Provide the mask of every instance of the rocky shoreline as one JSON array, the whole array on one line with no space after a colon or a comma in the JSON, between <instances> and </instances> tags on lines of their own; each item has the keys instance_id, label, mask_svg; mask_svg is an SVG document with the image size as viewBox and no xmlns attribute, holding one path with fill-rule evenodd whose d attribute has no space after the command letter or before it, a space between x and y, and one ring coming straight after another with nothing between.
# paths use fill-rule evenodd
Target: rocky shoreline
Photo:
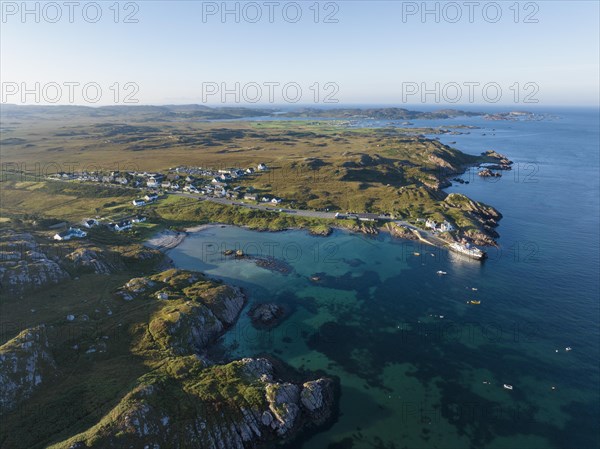
<instances>
[{"instance_id":1,"label":"rocky shoreline","mask_svg":"<svg viewBox=\"0 0 600 449\"><path fill-rule=\"evenodd\" d=\"M469 230L460 235L459 240L463 239L478 246L498 246L495 240L500 235L494 230L502 216L495 208L474 201L465 197L471 216L479 225L479 230ZM478 167L482 170L477 174L482 177L501 177L501 171L511 170L513 162L504 155L493 150L481 153L481 157L486 158L486 162L479 162L452 169L437 185L430 187L440 191L452 185L451 181L460 175L464 174L469 168ZM335 229L368 235L377 235L380 231L389 232L394 237L412 240L418 239L413 233L403 228L388 223L380 227L373 226L360 222L353 227L329 226L321 230L307 230L312 235L328 237ZM162 231L147 241L145 245L159 250L165 253L181 244L187 235L215 227L234 226L227 224L212 223L188 228L183 232ZM291 268L280 265L277 261L256 258L257 265L267 269L285 274L290 272ZM266 232L279 232L290 230L299 230L303 228L290 228ZM452 204L452 193L443 200ZM458 239L445 238L450 243ZM265 232L261 230L255 230L259 232Z\"/></svg>"},{"instance_id":2,"label":"rocky shoreline","mask_svg":"<svg viewBox=\"0 0 600 449\"><path fill-rule=\"evenodd\" d=\"M171 269L153 275L132 278L113 293L113 301L136 308L146 304L153 304L147 322L133 330L132 356L145 360L150 370L138 379L112 409L108 411L97 424L82 432L50 446L54 449L144 447L184 448L188 447L245 449L261 447L273 443L289 442L332 422L336 415L339 388L334 379L309 373L291 375L293 370L267 355L217 363L208 356L214 343L236 323L247 301L242 290L210 279L198 272ZM27 403L30 397L62 374L65 368L55 356L54 349L60 344L56 339L56 324L42 325L25 330L0 346L0 379L5 387L0 395L0 407L5 413ZM277 309L272 317L262 315L267 321L280 316Z\"/></svg>"}]
</instances>

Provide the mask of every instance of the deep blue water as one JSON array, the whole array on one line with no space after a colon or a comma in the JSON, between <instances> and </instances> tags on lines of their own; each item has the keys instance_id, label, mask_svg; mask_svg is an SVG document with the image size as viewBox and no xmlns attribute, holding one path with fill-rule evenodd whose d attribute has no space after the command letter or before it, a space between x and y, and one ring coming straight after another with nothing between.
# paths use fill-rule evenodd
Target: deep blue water
<instances>
[{"instance_id":1,"label":"deep blue water","mask_svg":"<svg viewBox=\"0 0 600 449\"><path fill-rule=\"evenodd\" d=\"M341 378L340 418L332 427L300 444L304 448L528 448L599 448L600 395L599 222L599 115L597 110L565 109L545 112L557 117L541 121L487 121L480 118L412 121L417 126L471 125L481 127L459 136L443 135L440 140L473 155L492 148L508 156L516 165L500 179L479 178L473 171L462 176L471 182L448 188L494 206L504 214L498 229L500 246L484 263L460 260L444 251L381 235L372 239L339 231L326 238L313 237L304 232L259 233L232 227L216 227L192 235L170 254L178 266L202 271L246 288L252 302L276 301L286 305L291 312L286 321L272 331L255 331L245 315L223 341L229 357L252 356L268 351L299 369L318 370ZM289 263L294 270L286 275L260 268L250 261L233 261L220 255L223 249L240 247L250 254L272 255ZM466 304L470 299L481 299L481 305ZM448 276L436 276L437 269L448 272ZM503 388L504 383L513 385L512 392ZM319 282L309 279L318 272Z\"/></svg>"}]
</instances>

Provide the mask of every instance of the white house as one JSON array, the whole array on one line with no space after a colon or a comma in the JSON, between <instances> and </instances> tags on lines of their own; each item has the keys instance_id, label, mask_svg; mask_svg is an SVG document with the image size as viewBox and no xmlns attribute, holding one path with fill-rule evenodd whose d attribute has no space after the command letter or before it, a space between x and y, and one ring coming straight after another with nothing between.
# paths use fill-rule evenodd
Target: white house
<instances>
[{"instance_id":1,"label":"white house","mask_svg":"<svg viewBox=\"0 0 600 449\"><path fill-rule=\"evenodd\" d=\"M247 200L252 201L256 201L257 199L256 195L246 194L245 196L244 194L244 199Z\"/></svg>"},{"instance_id":2,"label":"white house","mask_svg":"<svg viewBox=\"0 0 600 449\"><path fill-rule=\"evenodd\" d=\"M137 223L144 222L146 221L146 217L144 216L139 215L135 217L132 220L133 223Z\"/></svg>"},{"instance_id":3,"label":"white house","mask_svg":"<svg viewBox=\"0 0 600 449\"><path fill-rule=\"evenodd\" d=\"M282 202L283 201L279 198L273 198L271 201L271 203L276 204L278 204Z\"/></svg>"},{"instance_id":4,"label":"white house","mask_svg":"<svg viewBox=\"0 0 600 449\"><path fill-rule=\"evenodd\" d=\"M142 199L134 199L132 202L134 206L138 207L143 206L147 203Z\"/></svg>"},{"instance_id":5,"label":"white house","mask_svg":"<svg viewBox=\"0 0 600 449\"><path fill-rule=\"evenodd\" d=\"M125 230L130 229L132 228L132 224L131 221L127 220L123 220L123 221L116 223L111 223L109 224L109 228L116 231L121 231Z\"/></svg>"},{"instance_id":6,"label":"white house","mask_svg":"<svg viewBox=\"0 0 600 449\"><path fill-rule=\"evenodd\" d=\"M258 164L257 168L260 172L261 171L267 170L267 168L266 164L262 163L260 163L261 164Z\"/></svg>"},{"instance_id":7,"label":"white house","mask_svg":"<svg viewBox=\"0 0 600 449\"><path fill-rule=\"evenodd\" d=\"M97 220L93 219L88 219L90 220L84 220L82 223L83 226L87 228L91 228L98 225L99 224Z\"/></svg>"},{"instance_id":8,"label":"white house","mask_svg":"<svg viewBox=\"0 0 600 449\"><path fill-rule=\"evenodd\" d=\"M254 169L251 167L249 168L247 168L245 172L247 173L245 174L252 174L254 173Z\"/></svg>"},{"instance_id":9,"label":"white house","mask_svg":"<svg viewBox=\"0 0 600 449\"><path fill-rule=\"evenodd\" d=\"M434 220L428 219L427 220L425 223L425 226L432 229L436 229L437 225L437 224Z\"/></svg>"},{"instance_id":10,"label":"white house","mask_svg":"<svg viewBox=\"0 0 600 449\"><path fill-rule=\"evenodd\" d=\"M69 240L72 238L83 238L87 236L87 233L77 228L70 228L66 231L65 231L58 233L53 236L54 240L63 241Z\"/></svg>"},{"instance_id":11,"label":"white house","mask_svg":"<svg viewBox=\"0 0 600 449\"><path fill-rule=\"evenodd\" d=\"M453 225L447 221L444 221L440 226L440 231L443 232L449 232L454 230L455 229Z\"/></svg>"},{"instance_id":12,"label":"white house","mask_svg":"<svg viewBox=\"0 0 600 449\"><path fill-rule=\"evenodd\" d=\"M144 198L146 202L152 202L157 200L158 199L158 195L156 194L147 194Z\"/></svg>"},{"instance_id":13,"label":"white house","mask_svg":"<svg viewBox=\"0 0 600 449\"><path fill-rule=\"evenodd\" d=\"M151 188L155 188L159 187L162 180L162 177L156 176L150 176L147 181L146 183L147 187Z\"/></svg>"}]
</instances>

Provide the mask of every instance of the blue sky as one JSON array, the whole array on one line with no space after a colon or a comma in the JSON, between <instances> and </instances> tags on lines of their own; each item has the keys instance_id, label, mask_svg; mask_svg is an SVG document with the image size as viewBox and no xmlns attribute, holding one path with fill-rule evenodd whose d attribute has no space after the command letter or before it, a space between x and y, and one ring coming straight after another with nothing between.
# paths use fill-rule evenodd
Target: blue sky
<instances>
[{"instance_id":1,"label":"blue sky","mask_svg":"<svg viewBox=\"0 0 600 449\"><path fill-rule=\"evenodd\" d=\"M421 18L421 2L368 2L364 1L320 2L319 24L314 22L314 1L298 2L303 17L295 24L285 20L282 11L286 5L289 16L297 10L290 2L275 2L273 23L268 23L268 8L263 1L256 2L264 16L256 23L245 21L257 10L247 6L245 17L241 11L246 2L240 2L239 24L232 13L222 20L219 13L203 18L203 11L221 7L221 2L135 2L137 23L122 23L125 13L134 9L121 2L119 23L114 23L113 1L101 3L102 18L96 24L85 21L81 8L89 2L80 2L70 24L67 7L61 7L62 19L49 24L55 13L51 7L37 15L20 16L21 2L4 2L0 46L0 73L4 90L16 86L35 89L35 83L58 83L63 88L58 103L70 103L63 82L96 83L103 89L98 105L121 103L125 94L133 92L134 87L123 88L125 82L133 82L140 89L131 96L142 104L191 103L222 104L221 87L236 89L236 82L240 83L240 100L261 98L259 103L269 103L267 82L281 83L273 88L277 103L282 103L282 85L293 82L302 89L299 104L323 103L323 95L329 93L342 104L437 104L434 93L421 97L423 88L439 94L440 105L447 98L462 104L470 103L468 83L473 81L473 103L487 103L499 97L499 104L522 104L526 94L543 105L599 105L599 1L557 1L519 2L516 24L514 2L498 2L502 16L495 24L493 15L498 11L492 2L476 2L472 24L468 19L469 8L463 3L428 2L427 8L440 7L439 23L433 13ZM324 14L335 10L337 23L323 23ZM220 92L207 96L208 83L215 83ZM77 86L74 103L87 104ZM4 97L7 103L19 103L19 93ZM484 96L483 85L492 83L492 93ZM236 105L233 93L224 98L228 105ZM449 22L458 10L463 16L454 24ZM529 13L538 23L523 23ZM121 92L117 101L109 87ZM31 94L25 103L31 104L36 100ZM418 7L417 14L402 16ZM259 90L247 83L257 83ZM235 1L226 4L233 9ZM321 93L316 101L314 91Z\"/></svg>"}]
</instances>

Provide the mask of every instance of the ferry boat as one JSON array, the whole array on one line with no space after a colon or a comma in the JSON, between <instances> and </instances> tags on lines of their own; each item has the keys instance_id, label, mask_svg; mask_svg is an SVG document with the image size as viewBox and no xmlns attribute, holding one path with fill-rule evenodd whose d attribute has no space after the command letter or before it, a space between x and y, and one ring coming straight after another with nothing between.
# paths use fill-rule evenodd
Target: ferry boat
<instances>
[{"instance_id":1,"label":"ferry boat","mask_svg":"<svg viewBox=\"0 0 600 449\"><path fill-rule=\"evenodd\" d=\"M450 250L463 254L469 257L477 260L481 260L486 257L486 253L483 251L467 243L463 244L456 242L449 245Z\"/></svg>"}]
</instances>

